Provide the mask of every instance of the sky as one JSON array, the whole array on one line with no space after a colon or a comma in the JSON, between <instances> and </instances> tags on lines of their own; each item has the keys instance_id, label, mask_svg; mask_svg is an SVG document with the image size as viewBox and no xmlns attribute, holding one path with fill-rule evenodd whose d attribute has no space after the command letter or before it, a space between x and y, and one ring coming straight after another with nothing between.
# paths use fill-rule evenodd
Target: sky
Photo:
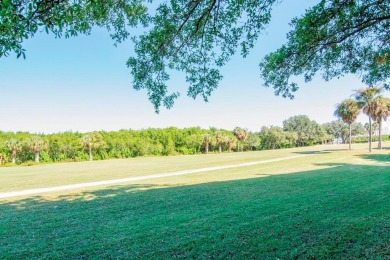
<instances>
[{"instance_id":1,"label":"sky","mask_svg":"<svg viewBox=\"0 0 390 260\"><path fill-rule=\"evenodd\" d=\"M106 30L95 28L89 36L82 35L68 39L55 39L53 35L42 32L23 43L27 56L25 60L16 58L15 54L0 59L0 131L29 131L35 133L48 133L70 131L86 132L100 130L113 131L121 129L142 129L151 127L158 128L173 126L180 128L198 126L204 128L214 127L228 129L238 126L254 131L259 131L262 126L282 126L283 120L296 115L308 115L310 119L322 124L336 119L333 115L335 105L353 94L353 90L365 87L356 76L351 75L326 82L319 77L308 83L301 82L300 87L293 100L275 96L272 89L263 87L259 74L259 63L266 54L277 49L286 41L286 34L290 28L289 23L293 17L302 15L305 10L318 1L285 1L274 9L271 23L260 37L258 42L247 58L243 58L237 55L221 70L224 78L206 103L200 98L194 100L186 96L187 86L183 75L176 73L172 75L169 84L170 91L181 91L181 96L170 110L162 108L159 114L154 113L153 105L149 102L145 91L137 91L133 89L130 71L126 66L127 59L133 55L133 46L129 41L116 46ZM357 120L363 123L369 121L362 115ZM390 128L386 124L385 133Z\"/></svg>"}]
</instances>

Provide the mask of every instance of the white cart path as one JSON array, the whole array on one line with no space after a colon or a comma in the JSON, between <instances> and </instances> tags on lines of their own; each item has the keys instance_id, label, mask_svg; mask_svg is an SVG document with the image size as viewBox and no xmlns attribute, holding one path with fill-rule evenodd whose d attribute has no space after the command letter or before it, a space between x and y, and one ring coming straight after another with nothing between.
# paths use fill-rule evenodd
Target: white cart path
<instances>
[{"instance_id":1,"label":"white cart path","mask_svg":"<svg viewBox=\"0 0 390 260\"><path fill-rule=\"evenodd\" d=\"M100 181L83 183L43 188L32 189L17 191L10 192L0 193L0 199L3 199L21 196L34 195L45 193L55 192L62 191L78 189L107 185L113 185L115 184L122 185L126 183L142 180L154 179L192 174L219 170L236 168L256 165L288 160L305 157L309 156L314 154L302 154L298 155L285 157L266 160L244 163L221 166L210 167L197 169L186 170L173 172L154 174L149 175L132 177L117 179Z\"/></svg>"}]
</instances>

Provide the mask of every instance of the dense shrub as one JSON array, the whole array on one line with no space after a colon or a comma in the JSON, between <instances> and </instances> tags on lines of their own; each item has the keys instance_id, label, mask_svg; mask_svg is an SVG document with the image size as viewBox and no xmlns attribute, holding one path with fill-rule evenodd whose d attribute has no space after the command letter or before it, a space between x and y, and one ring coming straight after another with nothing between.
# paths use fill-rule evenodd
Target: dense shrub
<instances>
[{"instance_id":1,"label":"dense shrub","mask_svg":"<svg viewBox=\"0 0 390 260\"><path fill-rule=\"evenodd\" d=\"M328 142L334 137L327 133L326 129L305 116L297 116L284 121L284 128L271 126L262 128L260 132L254 133L238 127L232 131L217 128L203 129L195 127L180 129L173 127L163 129L123 130L106 132L102 131L84 134L76 132L67 132L51 134L33 134L26 132L0 132L0 152L5 160L5 165L10 165L12 151L5 145L8 140L15 140L20 144L17 148L16 164L30 165L34 160L34 151L28 141L38 137L42 142L39 152L41 162L47 163L56 162L76 162L89 160L89 153L91 153L94 160L101 160L113 158L126 158L144 156L178 155L182 154L186 155L206 152L206 145L209 152L227 152L287 148L297 146L319 144ZM367 142L365 137L354 138L354 142ZM384 136L383 140L388 140L390 136ZM208 141L203 138L207 135ZM238 129L241 133L238 137Z\"/></svg>"},{"instance_id":2,"label":"dense shrub","mask_svg":"<svg viewBox=\"0 0 390 260\"><path fill-rule=\"evenodd\" d=\"M353 137L352 140L353 143L368 143L368 138L370 137L366 136L362 136L358 137ZM382 135L382 141L389 141L390 139L390 135ZM377 135L376 135L372 137L372 141L374 142L378 142L379 138Z\"/></svg>"}]
</instances>

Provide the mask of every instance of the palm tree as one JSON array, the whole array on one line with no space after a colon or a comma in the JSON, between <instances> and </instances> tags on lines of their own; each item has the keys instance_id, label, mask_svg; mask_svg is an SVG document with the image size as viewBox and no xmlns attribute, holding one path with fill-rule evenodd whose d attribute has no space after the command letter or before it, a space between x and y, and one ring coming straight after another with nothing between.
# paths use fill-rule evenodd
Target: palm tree
<instances>
[{"instance_id":1,"label":"palm tree","mask_svg":"<svg viewBox=\"0 0 390 260\"><path fill-rule=\"evenodd\" d=\"M105 145L102 135L96 132L92 132L94 133L85 134L80 140L83 146L87 148L88 149L89 159L91 162L93 159L92 150L96 148L99 148Z\"/></svg>"},{"instance_id":2,"label":"palm tree","mask_svg":"<svg viewBox=\"0 0 390 260\"><path fill-rule=\"evenodd\" d=\"M233 147L237 144L237 140L236 137L232 136L227 136L226 143L228 150L228 152L231 152Z\"/></svg>"},{"instance_id":3,"label":"palm tree","mask_svg":"<svg viewBox=\"0 0 390 260\"><path fill-rule=\"evenodd\" d=\"M247 138L248 134L248 132L246 130L239 127L236 127L233 131L233 133L236 137L241 144L242 142ZM241 145L241 149L243 152L243 146Z\"/></svg>"},{"instance_id":4,"label":"palm tree","mask_svg":"<svg viewBox=\"0 0 390 260\"><path fill-rule=\"evenodd\" d=\"M371 116L374 121L378 124L378 134L379 138L378 143L378 148L382 150L382 138L381 134L382 124L382 120L387 120L387 118L390 114L390 99L380 96L375 98L372 102L372 107Z\"/></svg>"},{"instance_id":5,"label":"palm tree","mask_svg":"<svg viewBox=\"0 0 390 260\"><path fill-rule=\"evenodd\" d=\"M335 115L336 116L349 125L349 150L351 150L352 130L352 124L357 118L360 112L360 109L356 101L355 101L351 99L347 99L336 105L336 109L334 113Z\"/></svg>"},{"instance_id":6,"label":"palm tree","mask_svg":"<svg viewBox=\"0 0 390 260\"><path fill-rule=\"evenodd\" d=\"M216 143L219 147L219 153L223 152L222 151L222 145L226 143L227 139L227 136L222 132L218 131L217 133L216 131L215 138Z\"/></svg>"},{"instance_id":7,"label":"palm tree","mask_svg":"<svg viewBox=\"0 0 390 260\"><path fill-rule=\"evenodd\" d=\"M209 145L212 143L213 139L211 135L209 134L205 134L202 136L202 140L205 148L205 153L208 154L209 150Z\"/></svg>"},{"instance_id":8,"label":"palm tree","mask_svg":"<svg viewBox=\"0 0 390 260\"><path fill-rule=\"evenodd\" d=\"M362 108L364 114L366 114L369 118L369 152L371 152L372 142L372 134L371 130L372 120L372 116L373 105L372 103L375 98L379 96L382 91L382 89L380 88L370 87L364 89L356 90L355 97L358 104L360 108Z\"/></svg>"},{"instance_id":9,"label":"palm tree","mask_svg":"<svg viewBox=\"0 0 390 260\"><path fill-rule=\"evenodd\" d=\"M13 139L11 139L7 141L6 140L5 145L9 151L11 151L11 159L13 164L17 163L16 162L17 150L18 152L21 148L21 142L19 140Z\"/></svg>"},{"instance_id":10,"label":"palm tree","mask_svg":"<svg viewBox=\"0 0 390 260\"><path fill-rule=\"evenodd\" d=\"M38 163L40 159L39 154L40 156L40 151L46 147L46 142L40 137L38 135L27 140L26 142L27 146L34 152L35 163L36 161Z\"/></svg>"},{"instance_id":11,"label":"palm tree","mask_svg":"<svg viewBox=\"0 0 390 260\"><path fill-rule=\"evenodd\" d=\"M6 154L4 153L0 153L0 165L3 165L3 162L7 161L6 160Z\"/></svg>"}]
</instances>

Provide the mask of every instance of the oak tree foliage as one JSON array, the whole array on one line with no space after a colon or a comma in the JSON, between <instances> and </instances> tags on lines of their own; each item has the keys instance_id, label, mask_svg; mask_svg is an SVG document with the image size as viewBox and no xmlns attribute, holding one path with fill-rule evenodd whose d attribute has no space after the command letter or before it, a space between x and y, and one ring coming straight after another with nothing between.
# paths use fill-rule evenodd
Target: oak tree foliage
<instances>
[{"instance_id":1,"label":"oak tree foliage","mask_svg":"<svg viewBox=\"0 0 390 260\"><path fill-rule=\"evenodd\" d=\"M129 27L133 27L140 23L146 24L147 20L145 7L142 0L107 0L103 1L97 0L0 0L0 57L9 55L11 53L16 53L18 57L22 56L25 57L25 50L22 45L23 41L34 36L38 32L43 31L52 33L57 37L66 37L76 36L79 34L89 34L91 30L94 26L104 27L111 32L111 36L117 43L121 42L130 36L129 31Z\"/></svg>"},{"instance_id":2,"label":"oak tree foliage","mask_svg":"<svg viewBox=\"0 0 390 260\"><path fill-rule=\"evenodd\" d=\"M219 68L225 65L236 52L246 57L271 19L272 8L282 1L278 0L172 0L159 2L148 0L0 0L0 57L15 52L19 56L24 56L23 41L41 30L54 33L57 37L67 37L89 32L93 26L107 27L115 41L119 43L130 36L130 27L145 26L145 33L133 37L135 53L127 62L133 77L133 87L138 90L145 89L157 112L162 105L170 109L179 93L168 90L168 82L172 69L185 73L188 86L187 95L193 98L201 97L206 101L222 78ZM275 94L293 98L299 87L296 81L296 76L303 76L306 82L312 80L315 75L320 74L326 80L352 73L361 76L363 82L370 86L380 84L389 89L390 61L390 0L319 0L317 4L310 8L300 17L293 19L291 23L292 29L287 36L287 43L265 57L260 63L260 74L265 86L274 88Z\"/></svg>"},{"instance_id":3,"label":"oak tree foliage","mask_svg":"<svg viewBox=\"0 0 390 260\"><path fill-rule=\"evenodd\" d=\"M170 93L167 85L170 69L184 72L188 86L187 95L193 98L200 96L206 101L213 90L217 88L222 76L219 70L238 49L244 57L248 55L250 50L254 45L265 25L269 22L271 17L270 13L275 0L260 1L256 0L228 1L222 0L175 0L160 4L156 10L155 15L151 17L151 29L135 40L135 56L128 59L128 65L134 78L133 82L136 89L146 89L150 100L154 105L157 112L161 104L168 108L172 107L175 98L180 94L176 92Z\"/></svg>"},{"instance_id":4,"label":"oak tree foliage","mask_svg":"<svg viewBox=\"0 0 390 260\"><path fill-rule=\"evenodd\" d=\"M287 34L288 42L276 51L267 55L260 64L261 74L266 86L273 86L277 95L293 98L293 93L298 90L298 84L292 80L295 76L303 75L305 81L310 81L319 72L325 80L351 73L361 76L363 82L370 86L381 84L388 89L390 73L390 0L323 0L318 4L305 12L303 16L293 19L292 24L293 30Z\"/></svg>"}]
</instances>

